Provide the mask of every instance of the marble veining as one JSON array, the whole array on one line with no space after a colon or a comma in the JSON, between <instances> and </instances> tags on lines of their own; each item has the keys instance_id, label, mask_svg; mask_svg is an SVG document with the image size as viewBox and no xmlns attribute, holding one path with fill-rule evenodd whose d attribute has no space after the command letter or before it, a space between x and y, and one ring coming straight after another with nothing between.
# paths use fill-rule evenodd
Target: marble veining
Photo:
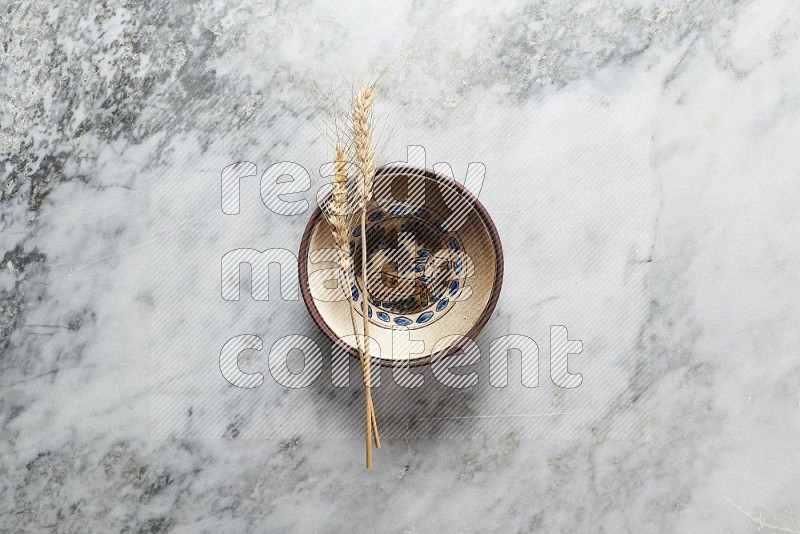
<instances>
[{"instance_id":1,"label":"marble veining","mask_svg":"<svg viewBox=\"0 0 800 534\"><path fill-rule=\"evenodd\" d=\"M800 322L800 7L795 0L622 1L530 0L496 6L475 2L169 2L33 2L0 4L0 532L800 532L800 362L796 343ZM480 196L503 238L505 285L494 315L481 336L477 386L459 391L438 386L428 368L421 389L402 388L385 372L374 398L384 441L370 473L363 470L363 402L360 388L332 385L330 348L299 300L282 295L277 275L270 282L270 301L254 301L245 275L239 302L220 297L220 257L237 248L297 250L310 211L287 217L270 212L259 197L259 176L273 163L293 160L310 172L312 188L291 198L313 202L330 149L317 131L325 112L313 87L347 91L347 83L374 75L390 64L377 97L379 124L391 132L383 160L406 161L409 145L424 146L425 166L447 161L458 178L472 161L485 163L486 177ZM320 378L302 390L280 387L269 373L267 355L277 339L290 334L309 336L326 355ZM509 334L529 336L539 347L538 387L524 387L512 356L507 388L490 386L488 356L491 340ZM240 334L259 336L264 348L241 356L241 370L264 373L264 385L248 390L233 387L220 375L219 354L226 341ZM562 390L551 381L549 363L551 325L563 325L584 347L568 364L584 378L579 388ZM220 208L220 173L228 164L253 161L258 175L241 180L239 215L225 215Z\"/></svg>"}]
</instances>

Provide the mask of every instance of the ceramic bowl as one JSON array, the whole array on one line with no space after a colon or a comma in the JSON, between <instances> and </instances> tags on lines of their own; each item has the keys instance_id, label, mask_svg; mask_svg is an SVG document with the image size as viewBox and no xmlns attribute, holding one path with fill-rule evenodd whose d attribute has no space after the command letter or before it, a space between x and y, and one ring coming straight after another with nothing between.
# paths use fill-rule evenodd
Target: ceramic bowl
<instances>
[{"instance_id":1,"label":"ceramic bowl","mask_svg":"<svg viewBox=\"0 0 800 534\"><path fill-rule=\"evenodd\" d=\"M373 199L368 207L367 244L368 317L370 322L371 352L372 361L384 365L423 365L455 353L478 334L491 316L501 289L503 273L502 248L495 226L481 203L464 187L450 178L431 170L394 164L376 170ZM333 341L344 340L344 348L357 357L348 298L357 302L359 330L362 321L363 277L361 271L361 232L358 226L351 235L350 248L355 264L351 287L344 289L337 265L330 228L318 206L310 218L303 235L298 257L301 293L309 312L322 331Z\"/></svg>"}]
</instances>

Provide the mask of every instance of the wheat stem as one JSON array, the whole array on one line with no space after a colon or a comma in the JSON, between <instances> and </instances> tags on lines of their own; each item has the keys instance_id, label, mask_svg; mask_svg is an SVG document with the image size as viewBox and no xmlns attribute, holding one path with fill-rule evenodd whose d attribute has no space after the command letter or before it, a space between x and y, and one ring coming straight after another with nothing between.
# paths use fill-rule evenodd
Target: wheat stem
<instances>
[{"instance_id":1,"label":"wheat stem","mask_svg":"<svg viewBox=\"0 0 800 534\"><path fill-rule=\"evenodd\" d=\"M381 447L371 389L371 366L368 275L367 268L367 252L368 248L366 226L369 204L372 199L376 157L372 132L372 108L374 84L367 83L357 93L353 92L351 105L352 113L350 117L340 117L338 109L334 108L334 129L336 142L335 172L331 182L333 190L325 213L330 225L342 279L348 299L353 330L356 338L356 347L361 365L365 388L366 466L369 470L372 466L372 442L377 448ZM361 231L361 252L362 300L361 305L362 327L360 337L356 316L358 312L357 303L350 298L350 289L356 282L353 258L350 252L350 237L358 224ZM351 164L348 168L342 140L346 141ZM327 122L325 131L320 131L324 138L332 130ZM339 119L345 128L340 128Z\"/></svg>"},{"instance_id":2,"label":"wheat stem","mask_svg":"<svg viewBox=\"0 0 800 534\"><path fill-rule=\"evenodd\" d=\"M351 286L350 275L352 264L349 248L349 237L355 225L354 217L348 207L347 173L344 148L337 142L334 176L331 181L333 190L330 203L328 220L331 225L334 244L337 250L338 263L347 294ZM371 393L370 383L368 347L368 329L364 331L363 345L359 341L358 330L356 326L355 309L355 304L348 296L348 302L360 361L365 384L366 455L366 467L371 470L372 464L372 444L374 439L376 447L380 447L380 440L377 431L377 425ZM363 191L359 180L359 205L363 204ZM366 308L362 308L363 315L367 317ZM365 304L367 297L366 292L363 297Z\"/></svg>"},{"instance_id":3,"label":"wheat stem","mask_svg":"<svg viewBox=\"0 0 800 534\"><path fill-rule=\"evenodd\" d=\"M352 109L353 115L352 119L354 160L358 174L358 182L361 200L360 210L361 248L362 306L362 313L364 340L364 357L363 361L367 402L371 404L371 394L370 365L371 359L369 337L368 303L369 299L367 268L367 242L366 219L369 202L372 197L372 187L374 172L374 155L371 138L372 84L364 84L353 100ZM371 422L368 414L366 425L371 429ZM368 464L370 459L368 449Z\"/></svg>"},{"instance_id":4,"label":"wheat stem","mask_svg":"<svg viewBox=\"0 0 800 534\"><path fill-rule=\"evenodd\" d=\"M379 449L381 447L376 418L374 409L374 405L371 405L370 413L370 417L372 424L372 428L375 446ZM363 359L364 351L363 346L361 343L361 339L356 333L357 349L362 370L362 375L364 372L364 357ZM350 305L350 310L351 320L354 333L358 332L356 317L356 309L354 305Z\"/></svg>"}]
</instances>

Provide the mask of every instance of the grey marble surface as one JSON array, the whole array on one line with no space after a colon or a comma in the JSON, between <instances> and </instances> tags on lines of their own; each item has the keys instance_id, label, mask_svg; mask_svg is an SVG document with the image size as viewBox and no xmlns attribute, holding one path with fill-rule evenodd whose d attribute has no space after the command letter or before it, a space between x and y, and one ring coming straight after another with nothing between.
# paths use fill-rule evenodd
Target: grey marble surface
<instances>
[{"instance_id":1,"label":"grey marble surface","mask_svg":"<svg viewBox=\"0 0 800 534\"><path fill-rule=\"evenodd\" d=\"M800 364L797 345L800 328L800 8L795 0L641 2L536 0L499 7L477 2L346 3L302 2L108 2L7 2L0 4L0 368L0 530L10 532L800 532ZM263 386L246 391L229 386L219 371L220 348L236 334L258 334L267 349L285 334L303 334L330 350L300 301L223 301L220 296L220 257L236 247L297 249L309 212L292 217L273 215L260 200L258 178L242 181L241 214L227 217L219 210L220 171L231 162L252 161L260 173L277 161L297 161L314 175L331 156L317 129L322 112L309 98L311 83L344 89L349 81L366 79L390 63L376 108L391 137L383 160L403 160L408 145L424 145L428 164L448 162L459 177L471 161L487 165L481 199L497 223L506 254L506 281L497 309L478 343L484 353L495 336L520 333L537 341L542 354L539 388L522 388L517 368L504 390L489 386L486 357L477 367L479 386L457 392L432 385L407 391L385 380L375 397L385 443L371 472L364 471L361 389L332 387L329 362L311 388L286 390L268 376L265 350L243 358L241 367L267 375ZM584 351L570 358L570 369L584 376L579 389L559 389L548 379L549 327L563 323ZM313 189L294 198L314 199Z\"/></svg>"}]
</instances>

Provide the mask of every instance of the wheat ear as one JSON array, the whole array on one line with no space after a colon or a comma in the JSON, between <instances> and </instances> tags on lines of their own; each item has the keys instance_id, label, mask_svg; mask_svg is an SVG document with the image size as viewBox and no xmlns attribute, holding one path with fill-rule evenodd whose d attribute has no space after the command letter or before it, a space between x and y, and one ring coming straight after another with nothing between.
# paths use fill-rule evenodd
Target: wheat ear
<instances>
[{"instance_id":1,"label":"wheat ear","mask_svg":"<svg viewBox=\"0 0 800 534\"><path fill-rule=\"evenodd\" d=\"M372 189L375 167L375 156L372 144L371 122L373 95L373 84L364 84L354 99L353 104L352 134L354 154L354 160L359 177L359 184L364 204L364 213L366 212L367 204L372 198Z\"/></svg>"}]
</instances>

